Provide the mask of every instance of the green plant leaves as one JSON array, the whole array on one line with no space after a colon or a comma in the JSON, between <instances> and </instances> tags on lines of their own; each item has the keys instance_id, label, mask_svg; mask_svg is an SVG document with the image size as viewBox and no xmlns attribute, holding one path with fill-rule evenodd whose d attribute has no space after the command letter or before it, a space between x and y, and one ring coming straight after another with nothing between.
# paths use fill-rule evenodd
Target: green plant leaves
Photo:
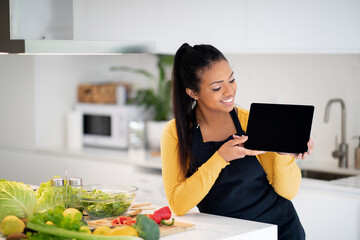
<instances>
[{"instance_id":1,"label":"green plant leaves","mask_svg":"<svg viewBox=\"0 0 360 240\"><path fill-rule=\"evenodd\" d=\"M150 78L155 79L155 76L151 73L143 69L134 68L126 66L113 66L109 68L111 69L109 70L114 71L126 71L135 73L143 75L146 77Z\"/></svg>"},{"instance_id":2,"label":"green plant leaves","mask_svg":"<svg viewBox=\"0 0 360 240\"><path fill-rule=\"evenodd\" d=\"M144 106L146 110L154 109L154 115L153 120L158 121L163 121L168 120L171 112L171 83L170 79L167 79L166 76L165 66L169 67L173 65L174 60L174 56L170 55L157 55L158 59L157 65L158 71L157 88L153 89L154 88L141 89L137 91L133 99L130 99L130 103L135 103L141 106ZM115 71L126 71L131 72L145 76L154 81L156 80L155 76L151 73L143 69L133 68L125 66L115 67L114 66L109 69Z\"/></svg>"}]
</instances>

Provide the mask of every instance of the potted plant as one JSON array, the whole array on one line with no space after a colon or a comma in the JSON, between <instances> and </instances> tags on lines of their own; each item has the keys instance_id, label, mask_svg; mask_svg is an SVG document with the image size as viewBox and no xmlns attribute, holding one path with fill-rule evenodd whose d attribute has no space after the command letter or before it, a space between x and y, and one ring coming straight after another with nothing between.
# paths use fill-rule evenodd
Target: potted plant
<instances>
[{"instance_id":1,"label":"potted plant","mask_svg":"<svg viewBox=\"0 0 360 240\"><path fill-rule=\"evenodd\" d=\"M158 77L146 70L124 66L114 66L109 69L113 71L127 71L142 75L154 82L154 88L150 88L140 89L136 91L135 96L129 99L129 102L144 107L145 110L150 112L151 119L146 122L146 127L147 143L150 149L156 150L160 150L160 141L162 129L172 113L171 94L171 82L166 73L166 67L171 67L173 64L174 56L170 55L157 55L157 61Z\"/></svg>"}]
</instances>

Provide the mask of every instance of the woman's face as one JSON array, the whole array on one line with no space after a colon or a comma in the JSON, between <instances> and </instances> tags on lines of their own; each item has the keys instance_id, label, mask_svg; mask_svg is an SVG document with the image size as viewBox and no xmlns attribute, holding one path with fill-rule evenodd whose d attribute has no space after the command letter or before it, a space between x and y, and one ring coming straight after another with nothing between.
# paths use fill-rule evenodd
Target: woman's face
<instances>
[{"instance_id":1,"label":"woman's face","mask_svg":"<svg viewBox=\"0 0 360 240\"><path fill-rule=\"evenodd\" d=\"M203 108L207 108L208 110L223 111L229 112L233 109L234 105L234 100L237 88L233 72L229 64L226 60L219 60L221 61L214 62L211 67L200 73L201 81L199 87L200 87L200 91L196 93L198 103L198 107Z\"/></svg>"}]
</instances>

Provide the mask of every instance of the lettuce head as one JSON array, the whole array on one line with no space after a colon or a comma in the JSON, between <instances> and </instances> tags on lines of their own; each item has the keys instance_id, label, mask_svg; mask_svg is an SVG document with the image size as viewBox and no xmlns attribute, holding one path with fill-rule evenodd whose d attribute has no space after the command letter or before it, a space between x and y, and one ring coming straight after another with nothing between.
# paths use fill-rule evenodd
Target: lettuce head
<instances>
[{"instance_id":1,"label":"lettuce head","mask_svg":"<svg viewBox=\"0 0 360 240\"><path fill-rule=\"evenodd\" d=\"M36 197L35 193L29 186L24 184L20 182L10 181L2 179L0 181L0 222L5 217L9 215L14 215L20 218L28 217L33 214L34 209L36 205Z\"/></svg>"}]
</instances>

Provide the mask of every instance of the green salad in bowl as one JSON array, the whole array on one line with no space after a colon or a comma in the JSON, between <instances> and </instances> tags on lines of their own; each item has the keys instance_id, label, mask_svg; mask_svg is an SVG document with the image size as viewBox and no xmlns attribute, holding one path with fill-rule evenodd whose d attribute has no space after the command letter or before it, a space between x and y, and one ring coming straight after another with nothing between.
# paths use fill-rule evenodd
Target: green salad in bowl
<instances>
[{"instance_id":1,"label":"green salad in bowl","mask_svg":"<svg viewBox=\"0 0 360 240\"><path fill-rule=\"evenodd\" d=\"M136 192L138 188L134 186L118 185L90 185L82 187L85 191L82 193L81 200L84 210L91 218L96 219L119 216L124 214L128 211L132 204L136 196Z\"/></svg>"}]
</instances>

